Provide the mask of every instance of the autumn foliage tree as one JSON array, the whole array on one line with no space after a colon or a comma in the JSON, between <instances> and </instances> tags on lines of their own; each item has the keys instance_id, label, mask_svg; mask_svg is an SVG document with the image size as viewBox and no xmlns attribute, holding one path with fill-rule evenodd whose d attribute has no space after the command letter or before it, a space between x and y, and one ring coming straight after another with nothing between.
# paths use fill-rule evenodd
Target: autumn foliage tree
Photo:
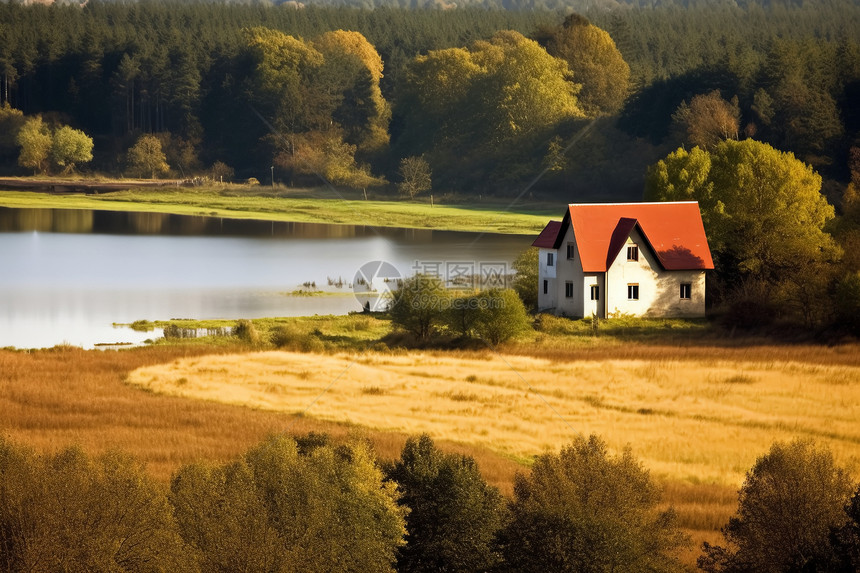
<instances>
[{"instance_id":1,"label":"autumn foliage tree","mask_svg":"<svg viewBox=\"0 0 860 573\"><path fill-rule=\"evenodd\" d=\"M837 559L831 543L831 533L842 527L848 520L844 510L852 490L852 484L846 471L836 465L830 452L816 447L808 441L796 441L789 443L775 443L768 453L759 458L748 474L739 492L738 511L722 530L728 547L704 545L704 554L699 560L699 567L710 573L753 571L764 573L782 573L788 571L834 571Z\"/></svg>"},{"instance_id":2,"label":"autumn foliage tree","mask_svg":"<svg viewBox=\"0 0 860 573\"><path fill-rule=\"evenodd\" d=\"M130 168L141 176L149 176L154 180L158 174L162 174L168 172L170 168L166 161L166 157L163 151L161 142L156 136L149 134L144 134L137 139L136 143L127 151L127 163Z\"/></svg>"},{"instance_id":3,"label":"autumn foliage tree","mask_svg":"<svg viewBox=\"0 0 860 573\"><path fill-rule=\"evenodd\" d=\"M522 178L522 172L532 172L541 159L535 161L534 150L540 147L537 143L564 123L585 116L576 98L580 85L573 83L569 67L565 62L550 55L536 42L513 31L500 31L487 40L477 41L468 48L452 48L431 51L412 60L403 72L396 94L404 130L397 144L403 155L426 155L434 166L434 173L449 175L454 172L465 173L470 169L477 185L487 185L491 180ZM461 178L456 184L463 185L466 180Z\"/></svg>"},{"instance_id":4,"label":"autumn foliage tree","mask_svg":"<svg viewBox=\"0 0 860 573\"><path fill-rule=\"evenodd\" d=\"M562 25L554 29L544 30L541 34L547 50L550 54L565 61L572 72L572 80L582 86L578 95L580 106L590 116L615 114L622 106L629 93L630 68L608 33L604 30L592 24L585 18L577 14L572 14L566 18Z\"/></svg>"},{"instance_id":5,"label":"autumn foliage tree","mask_svg":"<svg viewBox=\"0 0 860 573\"><path fill-rule=\"evenodd\" d=\"M163 487L154 481L139 464L127 456L117 453L108 453L93 459L77 448L66 449L56 454L43 456L0 439L0 571L197 571L181 538Z\"/></svg>"},{"instance_id":6,"label":"autumn foliage tree","mask_svg":"<svg viewBox=\"0 0 860 573\"><path fill-rule=\"evenodd\" d=\"M825 226L834 216L834 210L821 193L821 177L808 165L795 158L793 154L779 151L766 144L749 139L742 141L726 140L719 142L711 152L695 147L690 151L680 148L649 169L646 184L646 198L670 201L695 200L699 203L710 247L716 253L721 275L775 283L789 279L801 263L808 265L823 264L839 258L840 251L832 238L825 230Z\"/></svg>"},{"instance_id":7,"label":"autumn foliage tree","mask_svg":"<svg viewBox=\"0 0 860 573\"><path fill-rule=\"evenodd\" d=\"M542 573L548 571L563 573L628 571L635 572L657 571L668 572L685 570L673 552L686 542L679 530L672 512L659 510L660 491L628 448L618 455L611 455L601 438L579 436L557 454L544 454L537 458L529 475L517 474L514 487L514 497L511 507L512 519L499 536L508 571Z\"/></svg>"},{"instance_id":8,"label":"autumn foliage tree","mask_svg":"<svg viewBox=\"0 0 860 573\"><path fill-rule=\"evenodd\" d=\"M730 139L737 139L740 129L740 111L736 97L730 102L723 99L717 89L707 94L696 95L689 102L683 101L672 117L675 124L688 144L707 150L713 150L720 141Z\"/></svg>"},{"instance_id":9,"label":"autumn foliage tree","mask_svg":"<svg viewBox=\"0 0 860 573\"><path fill-rule=\"evenodd\" d=\"M302 448L293 437L280 436L271 438L248 452L241 460L221 466L191 465L183 467L173 479L170 496L182 536L193 549L202 571L262 571L303 572L344 571L350 572L392 573L396 550L402 543L404 532L404 510L398 505L395 484L383 482L383 476L366 446L360 443L337 447L318 440L305 441Z\"/></svg>"}]
</instances>

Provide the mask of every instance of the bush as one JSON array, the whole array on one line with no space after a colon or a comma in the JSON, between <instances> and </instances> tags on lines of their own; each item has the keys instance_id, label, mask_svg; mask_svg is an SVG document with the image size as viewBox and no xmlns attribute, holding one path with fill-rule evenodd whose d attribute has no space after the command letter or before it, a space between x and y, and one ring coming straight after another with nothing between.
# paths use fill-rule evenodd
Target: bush
<instances>
[{"instance_id":1,"label":"bush","mask_svg":"<svg viewBox=\"0 0 860 573\"><path fill-rule=\"evenodd\" d=\"M318 352L323 350L325 346L321 340L313 334L302 330L294 325L290 324L276 328L272 335L271 341L274 346L280 349L286 349L304 352Z\"/></svg>"},{"instance_id":2,"label":"bush","mask_svg":"<svg viewBox=\"0 0 860 573\"><path fill-rule=\"evenodd\" d=\"M518 474L515 480L514 499L511 505L512 520L499 536L509 572L543 572L682 571L683 567L672 554L686 540L676 526L673 512L659 512L660 492L627 448L617 457L610 456L603 441L593 435L588 438L578 437L557 455L547 454L538 457L529 476Z\"/></svg>"},{"instance_id":3,"label":"bush","mask_svg":"<svg viewBox=\"0 0 860 573\"><path fill-rule=\"evenodd\" d=\"M239 319L233 329L233 334L246 343L253 345L259 345L261 341L260 335L252 321L245 319Z\"/></svg>"},{"instance_id":4,"label":"bush","mask_svg":"<svg viewBox=\"0 0 860 573\"><path fill-rule=\"evenodd\" d=\"M761 573L795 571L827 571L835 559L829 538L830 531L844 525L846 518L843 509L851 492L851 483L845 471L836 466L830 451L817 449L809 441L795 441L788 444L776 442L768 453L758 459L747 475L739 494L738 511L722 530L729 548L704 544L704 555L699 558L699 567L708 572L756 571Z\"/></svg>"},{"instance_id":5,"label":"bush","mask_svg":"<svg viewBox=\"0 0 860 573\"><path fill-rule=\"evenodd\" d=\"M530 328L530 320L522 301L514 290L508 289L492 289L482 292L478 297L478 303L479 312L475 322L475 331L478 336L493 345L497 345L523 333Z\"/></svg>"}]
</instances>

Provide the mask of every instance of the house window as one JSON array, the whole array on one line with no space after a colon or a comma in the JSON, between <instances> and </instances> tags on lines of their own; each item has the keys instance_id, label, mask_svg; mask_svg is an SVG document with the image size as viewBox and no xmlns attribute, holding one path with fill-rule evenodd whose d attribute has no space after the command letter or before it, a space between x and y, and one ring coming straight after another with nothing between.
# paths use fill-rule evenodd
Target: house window
<instances>
[{"instance_id":1,"label":"house window","mask_svg":"<svg viewBox=\"0 0 860 573\"><path fill-rule=\"evenodd\" d=\"M548 294L548 280L544 280L543 283L543 294Z\"/></svg>"},{"instance_id":2,"label":"house window","mask_svg":"<svg viewBox=\"0 0 860 573\"><path fill-rule=\"evenodd\" d=\"M691 283L680 283L680 299L687 300L691 299Z\"/></svg>"},{"instance_id":3,"label":"house window","mask_svg":"<svg viewBox=\"0 0 860 573\"><path fill-rule=\"evenodd\" d=\"M551 253L547 253L547 266L554 266L554 253L549 252Z\"/></svg>"},{"instance_id":4,"label":"house window","mask_svg":"<svg viewBox=\"0 0 860 573\"><path fill-rule=\"evenodd\" d=\"M628 245L627 248L627 261L638 261L639 256L638 245Z\"/></svg>"},{"instance_id":5,"label":"house window","mask_svg":"<svg viewBox=\"0 0 860 573\"><path fill-rule=\"evenodd\" d=\"M573 244L567 244L567 259L572 260L575 258L575 245Z\"/></svg>"},{"instance_id":6,"label":"house window","mask_svg":"<svg viewBox=\"0 0 860 573\"><path fill-rule=\"evenodd\" d=\"M628 284L627 286L628 296L628 300L639 300L639 284Z\"/></svg>"},{"instance_id":7,"label":"house window","mask_svg":"<svg viewBox=\"0 0 860 573\"><path fill-rule=\"evenodd\" d=\"M592 301L596 301L599 300L599 286L597 285L591 285L590 290L590 297Z\"/></svg>"},{"instance_id":8,"label":"house window","mask_svg":"<svg viewBox=\"0 0 860 573\"><path fill-rule=\"evenodd\" d=\"M572 298L573 296L573 283L569 281L565 283L565 297L568 298Z\"/></svg>"}]
</instances>

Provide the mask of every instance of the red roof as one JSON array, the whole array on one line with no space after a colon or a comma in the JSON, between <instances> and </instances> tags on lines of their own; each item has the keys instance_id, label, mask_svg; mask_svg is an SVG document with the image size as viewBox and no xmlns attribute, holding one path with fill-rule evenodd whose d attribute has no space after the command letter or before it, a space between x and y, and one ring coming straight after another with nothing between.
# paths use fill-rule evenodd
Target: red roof
<instances>
[{"instance_id":1,"label":"red roof","mask_svg":"<svg viewBox=\"0 0 860 573\"><path fill-rule=\"evenodd\" d=\"M550 221L531 245L535 247L546 248L557 248L555 245L558 235L558 231L561 229L562 223L561 221Z\"/></svg>"},{"instance_id":2,"label":"red roof","mask_svg":"<svg viewBox=\"0 0 860 573\"><path fill-rule=\"evenodd\" d=\"M572 224L578 252L584 272L605 272L625 243L631 232L637 227L665 270L681 270L714 269L697 201L688 202L633 203L619 204L571 204L560 227L555 232L554 248L558 248L558 242L564 235L568 225ZM536 247L549 228L549 224L535 243Z\"/></svg>"}]
</instances>

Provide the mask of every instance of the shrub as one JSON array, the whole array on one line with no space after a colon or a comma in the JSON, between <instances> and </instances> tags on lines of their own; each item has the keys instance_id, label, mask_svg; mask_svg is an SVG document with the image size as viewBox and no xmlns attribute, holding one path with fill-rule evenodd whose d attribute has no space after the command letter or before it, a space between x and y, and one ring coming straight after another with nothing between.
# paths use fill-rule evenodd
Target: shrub
<instances>
[{"instance_id":1,"label":"shrub","mask_svg":"<svg viewBox=\"0 0 860 573\"><path fill-rule=\"evenodd\" d=\"M252 321L245 319L239 319L233 329L233 334L243 341L252 345L259 345L261 341L260 335Z\"/></svg>"},{"instance_id":2,"label":"shrub","mask_svg":"<svg viewBox=\"0 0 860 573\"><path fill-rule=\"evenodd\" d=\"M323 350L325 346L321 340L312 333L302 330L294 325L290 324L281 326L275 329L272 335L271 341L274 346L280 349L286 349L304 352L318 352Z\"/></svg>"},{"instance_id":3,"label":"shrub","mask_svg":"<svg viewBox=\"0 0 860 573\"><path fill-rule=\"evenodd\" d=\"M530 328L530 320L522 301L514 290L508 289L493 289L483 292L478 296L479 304L478 303L479 312L475 322L475 330L477 335L491 344L497 345L523 333Z\"/></svg>"}]
</instances>

